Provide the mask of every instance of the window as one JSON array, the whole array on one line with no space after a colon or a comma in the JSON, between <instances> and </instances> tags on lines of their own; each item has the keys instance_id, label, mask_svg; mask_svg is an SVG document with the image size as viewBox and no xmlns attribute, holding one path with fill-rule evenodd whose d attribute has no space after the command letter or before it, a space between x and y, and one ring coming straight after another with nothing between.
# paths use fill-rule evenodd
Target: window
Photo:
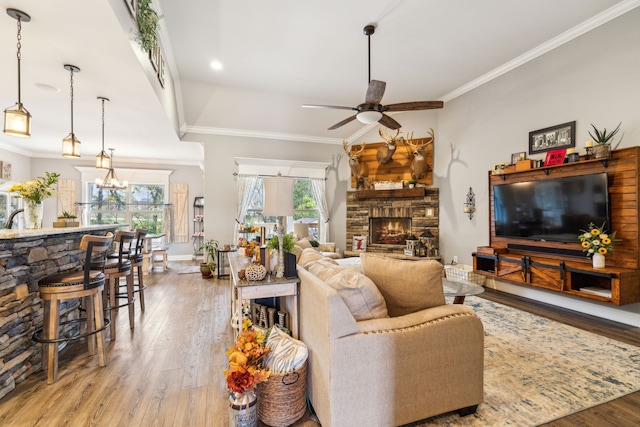
<instances>
[{"instance_id":1,"label":"window","mask_svg":"<svg viewBox=\"0 0 640 427\"><path fill-rule=\"evenodd\" d=\"M128 223L132 229L141 228L147 229L150 234L162 233L164 218L165 185L131 184L125 189L117 190L100 189L95 183L90 183L88 192L90 204L88 210L89 224Z\"/></svg>"},{"instance_id":2,"label":"window","mask_svg":"<svg viewBox=\"0 0 640 427\"><path fill-rule=\"evenodd\" d=\"M318 222L319 214L315 200L312 192L310 179L298 178L295 183L293 197L294 216L287 218L285 223L287 232L293 232L293 223L297 222L301 222L309 224L309 236L314 239L318 240ZM268 223L276 223L278 218L272 217L263 217L262 212L264 196L264 190L261 179L254 191L245 219L245 224Z\"/></svg>"}]
</instances>

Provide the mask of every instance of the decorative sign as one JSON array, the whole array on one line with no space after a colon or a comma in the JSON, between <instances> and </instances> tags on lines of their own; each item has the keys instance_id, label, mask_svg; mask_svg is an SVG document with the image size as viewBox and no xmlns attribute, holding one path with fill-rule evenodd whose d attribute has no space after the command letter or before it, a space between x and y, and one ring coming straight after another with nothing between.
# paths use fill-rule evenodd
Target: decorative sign
<instances>
[{"instance_id":1,"label":"decorative sign","mask_svg":"<svg viewBox=\"0 0 640 427\"><path fill-rule=\"evenodd\" d=\"M547 152L547 153L544 165L547 166L559 165L564 163L566 149L558 149L560 150L555 150Z\"/></svg>"},{"instance_id":2,"label":"decorative sign","mask_svg":"<svg viewBox=\"0 0 640 427\"><path fill-rule=\"evenodd\" d=\"M10 180L12 177L12 167L11 163L2 161L4 162L0 162L0 179Z\"/></svg>"},{"instance_id":3,"label":"decorative sign","mask_svg":"<svg viewBox=\"0 0 640 427\"><path fill-rule=\"evenodd\" d=\"M353 236L352 250L356 252L366 252L367 237L365 236Z\"/></svg>"}]
</instances>

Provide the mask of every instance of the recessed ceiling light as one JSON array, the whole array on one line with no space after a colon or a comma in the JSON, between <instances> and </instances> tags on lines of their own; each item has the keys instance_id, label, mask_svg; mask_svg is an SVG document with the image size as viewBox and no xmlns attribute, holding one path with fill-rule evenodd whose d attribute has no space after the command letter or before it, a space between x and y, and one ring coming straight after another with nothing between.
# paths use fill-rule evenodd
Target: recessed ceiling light
<instances>
[{"instance_id":1,"label":"recessed ceiling light","mask_svg":"<svg viewBox=\"0 0 640 427\"><path fill-rule=\"evenodd\" d=\"M217 71L219 71L223 69L223 66L221 62L217 60L213 60L210 64L211 68L212 68Z\"/></svg>"},{"instance_id":2,"label":"recessed ceiling light","mask_svg":"<svg viewBox=\"0 0 640 427\"><path fill-rule=\"evenodd\" d=\"M59 92L60 90L60 89L51 85L40 83L36 83L35 86L43 90L48 91L55 92Z\"/></svg>"}]
</instances>

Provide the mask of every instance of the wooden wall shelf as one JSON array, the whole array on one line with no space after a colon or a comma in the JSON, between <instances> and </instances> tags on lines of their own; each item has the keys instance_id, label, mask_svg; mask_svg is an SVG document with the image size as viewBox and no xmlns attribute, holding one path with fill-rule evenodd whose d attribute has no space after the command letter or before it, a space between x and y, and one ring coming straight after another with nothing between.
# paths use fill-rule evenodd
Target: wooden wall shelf
<instances>
[{"instance_id":1,"label":"wooden wall shelf","mask_svg":"<svg viewBox=\"0 0 640 427\"><path fill-rule=\"evenodd\" d=\"M404 189L382 190L359 190L355 191L355 196L357 199L388 198L400 198L423 197L425 196L425 187L418 187L411 189L408 188Z\"/></svg>"}]
</instances>

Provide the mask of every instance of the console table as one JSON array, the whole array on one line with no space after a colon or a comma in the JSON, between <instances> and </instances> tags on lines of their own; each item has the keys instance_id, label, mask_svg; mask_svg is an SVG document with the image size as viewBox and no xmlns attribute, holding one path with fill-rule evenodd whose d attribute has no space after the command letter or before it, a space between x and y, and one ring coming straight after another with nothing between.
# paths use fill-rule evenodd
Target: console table
<instances>
[{"instance_id":1,"label":"console table","mask_svg":"<svg viewBox=\"0 0 640 427\"><path fill-rule=\"evenodd\" d=\"M229 252L228 254L230 273L230 282L231 316L233 321L234 316L242 317L244 300L250 300L262 298L281 297L287 297L292 298L290 317L290 327L293 338L298 338L299 325L298 300L300 282L298 278L283 278L279 279L274 276L269 274L261 281L247 281L238 277L239 271L247 267L251 263L251 258L240 254L239 252ZM232 326L239 332L241 327L242 321L235 324L232 322Z\"/></svg>"}]
</instances>

